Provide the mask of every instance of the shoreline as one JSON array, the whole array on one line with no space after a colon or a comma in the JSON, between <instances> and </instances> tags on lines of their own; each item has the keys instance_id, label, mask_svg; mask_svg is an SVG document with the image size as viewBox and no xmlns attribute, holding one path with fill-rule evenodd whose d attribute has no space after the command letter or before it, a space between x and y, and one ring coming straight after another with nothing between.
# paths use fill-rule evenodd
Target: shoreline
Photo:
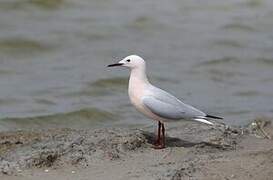
<instances>
[{"instance_id":1,"label":"shoreline","mask_svg":"<svg viewBox=\"0 0 273 180\"><path fill-rule=\"evenodd\" d=\"M169 128L167 131L167 148L160 150L152 149L154 134L145 130L119 128L87 130L63 129L36 130L28 131L0 132L0 178L4 180L29 179L35 179L39 178L40 180L55 179L65 180L70 179L160 179L169 179L173 180L186 179L270 179L273 174L273 139L273 128L270 120L264 119L256 119L247 127L242 129L238 128L228 128L223 126L213 127L192 123L183 123L176 127Z\"/></svg>"}]
</instances>

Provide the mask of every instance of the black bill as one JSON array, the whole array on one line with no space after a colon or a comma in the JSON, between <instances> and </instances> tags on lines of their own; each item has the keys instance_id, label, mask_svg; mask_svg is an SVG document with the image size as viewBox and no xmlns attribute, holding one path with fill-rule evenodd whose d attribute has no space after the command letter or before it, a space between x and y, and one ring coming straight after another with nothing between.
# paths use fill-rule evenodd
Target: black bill
<instances>
[{"instance_id":1,"label":"black bill","mask_svg":"<svg viewBox=\"0 0 273 180\"><path fill-rule=\"evenodd\" d=\"M116 64L111 64L106 67L108 67L121 66L124 64L122 63L114 63Z\"/></svg>"}]
</instances>

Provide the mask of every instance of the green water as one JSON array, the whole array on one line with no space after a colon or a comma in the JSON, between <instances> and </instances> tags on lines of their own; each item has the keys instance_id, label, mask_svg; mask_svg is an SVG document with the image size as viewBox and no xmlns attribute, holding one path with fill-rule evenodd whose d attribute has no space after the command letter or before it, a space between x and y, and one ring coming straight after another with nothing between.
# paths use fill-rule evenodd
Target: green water
<instances>
[{"instance_id":1,"label":"green water","mask_svg":"<svg viewBox=\"0 0 273 180\"><path fill-rule=\"evenodd\" d=\"M137 54L145 58L148 65L149 77L154 84L171 92L186 102L191 104L208 113L225 117L225 122L234 125L244 125L257 116L273 116L273 1L267 0L195 1L197 0L145 1L105 0L101 1L77 0L1 0L0 6L0 130L6 130L30 128L59 127L86 128L109 126L117 126L140 127L153 123L135 111L129 102L127 92L128 70L122 69L107 69L106 65L116 62L130 54Z\"/></svg>"}]
</instances>

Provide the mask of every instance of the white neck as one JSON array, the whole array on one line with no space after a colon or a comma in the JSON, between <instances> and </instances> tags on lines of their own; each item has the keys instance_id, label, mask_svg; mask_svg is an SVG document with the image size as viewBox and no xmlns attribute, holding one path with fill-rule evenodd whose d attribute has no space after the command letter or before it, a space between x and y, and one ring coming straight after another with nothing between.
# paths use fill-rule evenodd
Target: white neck
<instances>
[{"instance_id":1,"label":"white neck","mask_svg":"<svg viewBox=\"0 0 273 180\"><path fill-rule=\"evenodd\" d=\"M129 84L134 83L149 84L148 77L147 79L146 72L146 67L144 66L145 67L140 67L131 69L130 80L129 79Z\"/></svg>"},{"instance_id":2,"label":"white neck","mask_svg":"<svg viewBox=\"0 0 273 180\"><path fill-rule=\"evenodd\" d=\"M128 92L132 102L137 98L135 97L141 97L143 95L145 88L146 87L150 84L147 78L145 70L145 67L141 68L135 68L131 69L131 73L130 76Z\"/></svg>"}]
</instances>

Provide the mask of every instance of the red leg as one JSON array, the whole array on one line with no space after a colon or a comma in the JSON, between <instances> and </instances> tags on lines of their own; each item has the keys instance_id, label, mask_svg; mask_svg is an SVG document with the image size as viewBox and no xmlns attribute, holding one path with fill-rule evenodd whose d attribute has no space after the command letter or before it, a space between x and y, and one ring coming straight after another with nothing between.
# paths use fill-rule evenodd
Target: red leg
<instances>
[{"instance_id":1,"label":"red leg","mask_svg":"<svg viewBox=\"0 0 273 180\"><path fill-rule=\"evenodd\" d=\"M161 149L165 148L165 128L163 123L159 122L158 123L158 134L156 142L154 148L157 149ZM162 132L162 137L161 135Z\"/></svg>"},{"instance_id":2,"label":"red leg","mask_svg":"<svg viewBox=\"0 0 273 180\"><path fill-rule=\"evenodd\" d=\"M165 128L163 122L162 125L162 136L161 147L164 148L165 148Z\"/></svg>"},{"instance_id":3,"label":"red leg","mask_svg":"<svg viewBox=\"0 0 273 180\"><path fill-rule=\"evenodd\" d=\"M157 138L155 142L155 146L156 146L160 145L161 141L160 143L161 139L161 124L162 126L161 122L158 122L158 129Z\"/></svg>"}]
</instances>

